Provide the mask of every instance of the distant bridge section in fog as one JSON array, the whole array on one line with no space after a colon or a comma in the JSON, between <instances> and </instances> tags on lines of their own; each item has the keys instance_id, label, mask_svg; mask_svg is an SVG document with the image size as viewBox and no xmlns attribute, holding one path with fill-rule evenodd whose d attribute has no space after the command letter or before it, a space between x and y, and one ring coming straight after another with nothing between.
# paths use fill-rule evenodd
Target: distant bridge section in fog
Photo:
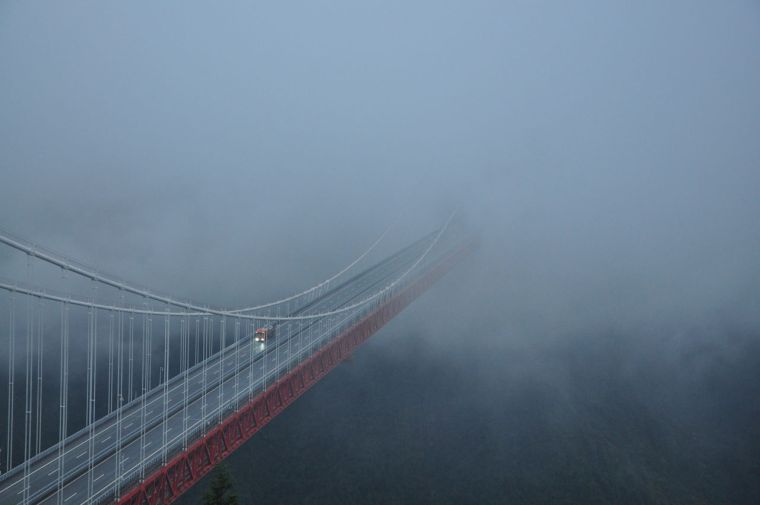
<instances>
[{"instance_id":1,"label":"distant bridge section in fog","mask_svg":"<svg viewBox=\"0 0 760 505\"><path fill-rule=\"evenodd\" d=\"M365 252L338 273L307 290L267 304L237 308L214 308L155 293L104 274L0 232L0 248L7 250L13 280L0 279L0 357L7 362L4 427L1 459L6 471L0 477L0 505L35 504L66 505L109 503L130 504L167 504L173 501L300 396L471 251L475 243L453 228L453 213L441 228L370 265L361 268L389 231L385 231Z\"/></svg>"}]
</instances>

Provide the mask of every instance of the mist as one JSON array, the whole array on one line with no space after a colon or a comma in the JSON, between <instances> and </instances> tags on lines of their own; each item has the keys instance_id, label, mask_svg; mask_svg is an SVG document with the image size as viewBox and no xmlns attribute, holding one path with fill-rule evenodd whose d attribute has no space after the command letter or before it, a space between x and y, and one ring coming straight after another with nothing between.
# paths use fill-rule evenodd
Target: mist
<instances>
[{"instance_id":1,"label":"mist","mask_svg":"<svg viewBox=\"0 0 760 505\"><path fill-rule=\"evenodd\" d=\"M731 499L734 504L759 500L757 418L760 321L760 141L760 6L754 1L700 2L336 2L259 4L35 2L4 2L0 13L0 229L150 289L218 307L262 303L309 287L343 268L391 224L390 237L375 260L439 226L454 208L480 245L477 252L359 352L356 361L333 376L236 461L255 461L271 436L283 452L265 453L272 470L288 463L288 436L299 433L298 417L326 401L336 402L333 423L354 413L361 421L380 412L352 410L404 401L365 381L388 376L388 388L428 389L422 407L409 410L403 428L372 436L400 445L419 436L418 426L442 434L430 418L466 403L483 434L470 445L496 448L493 455L471 456L471 466L502 475L499 464L516 472L509 483L458 495L450 490L477 489L476 481L443 482L433 465L427 482L390 496L372 487L381 475L355 484L377 499L441 503L449 494L466 503L567 501L693 503ZM328 484L318 479L291 496L280 487L266 488L272 502L318 501ZM606 433L616 455L593 456L575 442L577 433ZM551 450L511 445L499 426L524 434L534 422ZM676 471L679 453L701 463L702 480ZM429 454L450 455L462 447L441 434ZM583 465L587 473L555 479L558 462ZM299 451L315 451L330 432L316 426L313 448L300 438ZM369 436L344 425L347 448ZM0 271L14 270L19 259L0 253ZM518 454L530 461L530 472L505 464ZM459 435L472 426L463 421L448 428ZM558 490L556 495L536 494L543 485ZM586 477L605 484L583 489Z\"/></svg>"}]
</instances>

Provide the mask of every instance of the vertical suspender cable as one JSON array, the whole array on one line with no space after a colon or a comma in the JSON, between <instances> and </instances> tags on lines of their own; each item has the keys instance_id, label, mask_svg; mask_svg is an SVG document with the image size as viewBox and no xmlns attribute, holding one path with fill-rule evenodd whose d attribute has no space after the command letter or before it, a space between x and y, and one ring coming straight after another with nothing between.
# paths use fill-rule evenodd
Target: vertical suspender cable
<instances>
[{"instance_id":1,"label":"vertical suspender cable","mask_svg":"<svg viewBox=\"0 0 760 505\"><path fill-rule=\"evenodd\" d=\"M93 290L92 301L93 305L89 306L88 315L87 374L87 395L86 424L88 428L87 494L88 498L93 496L93 489L94 441L94 436L95 384L95 337L97 321L96 320L96 310L94 307L94 303L96 295L96 288L93 280Z\"/></svg>"},{"instance_id":2,"label":"vertical suspender cable","mask_svg":"<svg viewBox=\"0 0 760 505\"><path fill-rule=\"evenodd\" d=\"M209 318L204 315L203 322L203 341L202 382L202 392L201 413L202 431L205 436L206 433L206 422L207 400L207 368L208 362L207 363L208 352L208 334Z\"/></svg>"},{"instance_id":3,"label":"vertical suspender cable","mask_svg":"<svg viewBox=\"0 0 760 505\"><path fill-rule=\"evenodd\" d=\"M278 335L277 342L275 348L275 356L276 362L274 370L275 371L273 381L274 383L278 379L280 371L280 342L282 335ZM278 318L280 315L280 306L276 307L276 314Z\"/></svg>"},{"instance_id":4,"label":"vertical suspender cable","mask_svg":"<svg viewBox=\"0 0 760 505\"><path fill-rule=\"evenodd\" d=\"M94 309L93 314L93 325L92 346L93 350L92 393L91 400L92 404L90 426L90 461L91 469L90 474L94 476L95 452L95 428L94 424L97 417L97 360L98 354L97 350L98 334L98 309ZM97 298L97 284L95 289L94 302ZM92 499L92 492L89 498Z\"/></svg>"},{"instance_id":5,"label":"vertical suspender cable","mask_svg":"<svg viewBox=\"0 0 760 505\"><path fill-rule=\"evenodd\" d=\"M145 476L144 472L145 468L145 431L147 388L147 374L146 363L148 331L147 330L147 316L143 314L142 325L143 333L141 359L142 387L140 414L140 436L139 440L140 450L140 468L139 477L141 483Z\"/></svg>"},{"instance_id":6,"label":"vertical suspender cable","mask_svg":"<svg viewBox=\"0 0 760 505\"><path fill-rule=\"evenodd\" d=\"M306 325L307 325L306 330L306 343L301 345L302 360L305 360L308 356L308 350L311 340L311 336L312 322L307 320Z\"/></svg>"},{"instance_id":7,"label":"vertical suspender cable","mask_svg":"<svg viewBox=\"0 0 760 505\"><path fill-rule=\"evenodd\" d=\"M317 344L315 348L315 351L321 348L326 334L328 330L327 319L326 316L319 319L319 323L320 329L317 336Z\"/></svg>"},{"instance_id":8,"label":"vertical suspender cable","mask_svg":"<svg viewBox=\"0 0 760 505\"><path fill-rule=\"evenodd\" d=\"M198 358L199 360L199 343L201 339L201 329L200 325L201 321L201 318L196 316L194 325L195 329L195 355L194 368L199 363Z\"/></svg>"},{"instance_id":9,"label":"vertical suspender cable","mask_svg":"<svg viewBox=\"0 0 760 505\"><path fill-rule=\"evenodd\" d=\"M32 398L33 386L32 380L33 374L33 359L34 321L34 300L29 296L26 297L26 319L25 364L25 392L24 415L24 452L23 485L22 502L27 505L29 497L29 460L31 456L32 442ZM27 254L27 284L30 276L30 258Z\"/></svg>"},{"instance_id":10,"label":"vertical suspender cable","mask_svg":"<svg viewBox=\"0 0 760 505\"><path fill-rule=\"evenodd\" d=\"M133 398L133 385L134 379L133 375L134 349L134 315L130 313L129 322L129 334L128 357L128 402L132 402Z\"/></svg>"},{"instance_id":11,"label":"vertical suspender cable","mask_svg":"<svg viewBox=\"0 0 760 505\"><path fill-rule=\"evenodd\" d=\"M302 337L302 322L300 319L298 322L298 329L297 331L298 339L296 351L296 360L294 364L295 366L299 365L301 361Z\"/></svg>"},{"instance_id":12,"label":"vertical suspender cable","mask_svg":"<svg viewBox=\"0 0 760 505\"><path fill-rule=\"evenodd\" d=\"M199 342L201 339L202 332L201 329L201 318L198 316L194 316L194 333L195 359L193 363L193 367L197 369L198 362L199 356ZM194 377L195 381L196 385L198 381L202 379L202 372L195 372L200 374L198 376Z\"/></svg>"},{"instance_id":13,"label":"vertical suspender cable","mask_svg":"<svg viewBox=\"0 0 760 505\"><path fill-rule=\"evenodd\" d=\"M163 425L162 456L162 464L166 465L167 461L168 425L168 395L169 373L169 350L170 321L170 316L164 316L164 377L163 390L164 394L163 417ZM169 311L170 307L167 305L166 310Z\"/></svg>"},{"instance_id":14,"label":"vertical suspender cable","mask_svg":"<svg viewBox=\"0 0 760 505\"><path fill-rule=\"evenodd\" d=\"M233 347L235 351L235 365L234 388L234 410L237 411L238 409L239 376L241 346L240 345L240 319L236 317L235 324L234 335L235 343Z\"/></svg>"},{"instance_id":15,"label":"vertical suspender cable","mask_svg":"<svg viewBox=\"0 0 760 505\"><path fill-rule=\"evenodd\" d=\"M117 379L116 387L117 403L115 435L116 443L114 474L114 496L117 501L120 499L121 483L123 476L123 470L121 466L122 432L123 382L123 345L124 333L123 329L124 321L124 315L123 311L118 311L117 349ZM123 292L121 296L123 307Z\"/></svg>"},{"instance_id":16,"label":"vertical suspender cable","mask_svg":"<svg viewBox=\"0 0 760 505\"><path fill-rule=\"evenodd\" d=\"M267 372L266 374L267 366L267 362L270 340L273 336L267 335L268 338L264 338L262 351L261 355L262 359L262 391L266 391L267 383ZM268 323L265 321L260 321L262 326ZM269 309L267 309L267 317L269 314Z\"/></svg>"},{"instance_id":17,"label":"vertical suspender cable","mask_svg":"<svg viewBox=\"0 0 760 505\"><path fill-rule=\"evenodd\" d=\"M59 421L59 437L57 483L57 499L58 505L63 504L63 487L65 467L65 441L67 433L68 415L67 409L68 389L68 359L69 353L68 349L69 327L69 308L68 303L64 302L61 306L61 341L60 364L59 393L59 404L60 408Z\"/></svg>"},{"instance_id":18,"label":"vertical suspender cable","mask_svg":"<svg viewBox=\"0 0 760 505\"><path fill-rule=\"evenodd\" d=\"M70 367L70 341L71 335L70 331L71 319L71 308L68 303L65 308L66 310L65 335L65 357L64 364L65 368L64 377L64 436L68 436L69 404L69 389ZM64 450L63 457L63 462L65 465L65 459L66 455ZM66 476L62 473L61 477L62 479ZM64 474L66 469L63 468ZM61 482L61 486L63 486L63 482Z\"/></svg>"},{"instance_id":19,"label":"vertical suspender cable","mask_svg":"<svg viewBox=\"0 0 760 505\"><path fill-rule=\"evenodd\" d=\"M182 321L182 338L183 350L182 359L183 381L183 400L182 419L183 423L182 428L182 449L187 450L188 408L188 397L189 343L189 333L190 335L189 320L185 316Z\"/></svg>"},{"instance_id":20,"label":"vertical suspender cable","mask_svg":"<svg viewBox=\"0 0 760 505\"><path fill-rule=\"evenodd\" d=\"M200 335L200 328L199 330L200 323L200 319L196 316L195 323L195 339L194 343L195 347L194 358L193 364L196 365L199 361L199 357Z\"/></svg>"},{"instance_id":21,"label":"vertical suspender cable","mask_svg":"<svg viewBox=\"0 0 760 505\"><path fill-rule=\"evenodd\" d=\"M184 451L184 413L185 415L184 404L185 397L184 394L184 378L185 348L185 337L186 317L182 315L179 320L180 327L179 334L179 363L177 375L181 376L182 382L182 401L179 413L181 417L182 426L180 428L180 441L183 443L182 448Z\"/></svg>"},{"instance_id":22,"label":"vertical suspender cable","mask_svg":"<svg viewBox=\"0 0 760 505\"><path fill-rule=\"evenodd\" d=\"M146 392L152 390L152 340L153 320L152 315L149 315L147 322L147 341L146 356L147 386Z\"/></svg>"},{"instance_id":23,"label":"vertical suspender cable","mask_svg":"<svg viewBox=\"0 0 760 505\"><path fill-rule=\"evenodd\" d=\"M41 453L42 439L42 424L43 418L42 414L43 398L42 388L43 376L43 354L44 350L43 343L45 304L42 299L39 299L37 333L37 377L36 416L36 429L35 454Z\"/></svg>"},{"instance_id":24,"label":"vertical suspender cable","mask_svg":"<svg viewBox=\"0 0 760 505\"><path fill-rule=\"evenodd\" d=\"M214 319L212 316L209 326L209 348L207 358L209 362L214 355L214 332L215 326ZM213 409L209 414L209 423L211 423L212 414L216 413ZM208 387L210 388L211 386L209 383Z\"/></svg>"},{"instance_id":25,"label":"vertical suspender cable","mask_svg":"<svg viewBox=\"0 0 760 505\"><path fill-rule=\"evenodd\" d=\"M315 319L311 325L311 332L308 350L307 352L307 356L311 356L314 352L315 343L318 338L321 324L321 320Z\"/></svg>"},{"instance_id":26,"label":"vertical suspender cable","mask_svg":"<svg viewBox=\"0 0 760 505\"><path fill-rule=\"evenodd\" d=\"M290 371L292 362L293 362L292 351L292 347L291 342L292 338L293 322L289 322L288 327L288 368L287 367L288 372ZM290 313L287 314L290 315Z\"/></svg>"},{"instance_id":27,"label":"vertical suspender cable","mask_svg":"<svg viewBox=\"0 0 760 505\"><path fill-rule=\"evenodd\" d=\"M61 368L60 393L60 408L61 410L59 431L58 474L57 491L58 505L63 505L63 491L65 472L65 443L68 430L68 391L69 369L69 338L70 308L68 303L64 302L61 308ZM65 267L62 271L62 276L65 284L67 276Z\"/></svg>"},{"instance_id":28,"label":"vertical suspender cable","mask_svg":"<svg viewBox=\"0 0 760 505\"><path fill-rule=\"evenodd\" d=\"M248 382L247 393L247 397L249 401L252 397L253 379L253 356L255 344L252 323L246 320L244 323L246 327L245 332L245 339L248 346L248 374L247 378Z\"/></svg>"},{"instance_id":29,"label":"vertical suspender cable","mask_svg":"<svg viewBox=\"0 0 760 505\"><path fill-rule=\"evenodd\" d=\"M225 365L226 341L226 318L222 317L220 321L220 355L218 359L219 363L218 380L218 388L217 392L218 402L218 424L222 423L222 411L224 403L223 384L224 369Z\"/></svg>"},{"instance_id":30,"label":"vertical suspender cable","mask_svg":"<svg viewBox=\"0 0 760 505\"><path fill-rule=\"evenodd\" d=\"M14 389L15 367L15 321L16 293L12 291L9 316L9 341L8 364L8 385L7 408L7 431L6 454L6 472L11 470L13 462L13 436L14 414L14 397L15 393Z\"/></svg>"},{"instance_id":31,"label":"vertical suspender cable","mask_svg":"<svg viewBox=\"0 0 760 505\"><path fill-rule=\"evenodd\" d=\"M109 321L109 331L108 354L108 390L107 413L111 413L113 409L113 395L114 379L113 375L114 369L113 363L114 353L114 331L115 317L113 311L111 311Z\"/></svg>"}]
</instances>

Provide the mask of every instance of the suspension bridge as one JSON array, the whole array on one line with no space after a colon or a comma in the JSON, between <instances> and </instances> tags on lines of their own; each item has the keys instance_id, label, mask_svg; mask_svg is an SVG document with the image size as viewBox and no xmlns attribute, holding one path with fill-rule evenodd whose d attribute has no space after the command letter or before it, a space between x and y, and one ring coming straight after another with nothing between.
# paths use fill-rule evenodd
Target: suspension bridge
<instances>
[{"instance_id":1,"label":"suspension bridge","mask_svg":"<svg viewBox=\"0 0 760 505\"><path fill-rule=\"evenodd\" d=\"M434 283L473 248L473 242L451 225L454 213L439 229L364 267L388 232L384 232L370 247L339 272L309 289L270 303L234 308L210 307L159 294L99 272L19 239L0 233L0 257L13 278L0 279L0 356L7 364L6 410L1 462L6 469L0 477L0 505L35 504L66 505L112 503L136 505L171 503L348 356L353 350Z\"/></svg>"}]
</instances>

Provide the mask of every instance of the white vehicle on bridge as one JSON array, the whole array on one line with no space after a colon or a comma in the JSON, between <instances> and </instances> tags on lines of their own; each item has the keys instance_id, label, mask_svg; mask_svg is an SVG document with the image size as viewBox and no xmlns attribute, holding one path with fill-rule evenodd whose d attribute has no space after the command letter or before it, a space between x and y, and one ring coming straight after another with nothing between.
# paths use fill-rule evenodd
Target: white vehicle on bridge
<instances>
[{"instance_id":1,"label":"white vehicle on bridge","mask_svg":"<svg viewBox=\"0 0 760 505\"><path fill-rule=\"evenodd\" d=\"M272 323L263 327L256 329L254 336L254 341L261 343L266 343L267 339L274 336L275 331L275 327Z\"/></svg>"}]
</instances>

